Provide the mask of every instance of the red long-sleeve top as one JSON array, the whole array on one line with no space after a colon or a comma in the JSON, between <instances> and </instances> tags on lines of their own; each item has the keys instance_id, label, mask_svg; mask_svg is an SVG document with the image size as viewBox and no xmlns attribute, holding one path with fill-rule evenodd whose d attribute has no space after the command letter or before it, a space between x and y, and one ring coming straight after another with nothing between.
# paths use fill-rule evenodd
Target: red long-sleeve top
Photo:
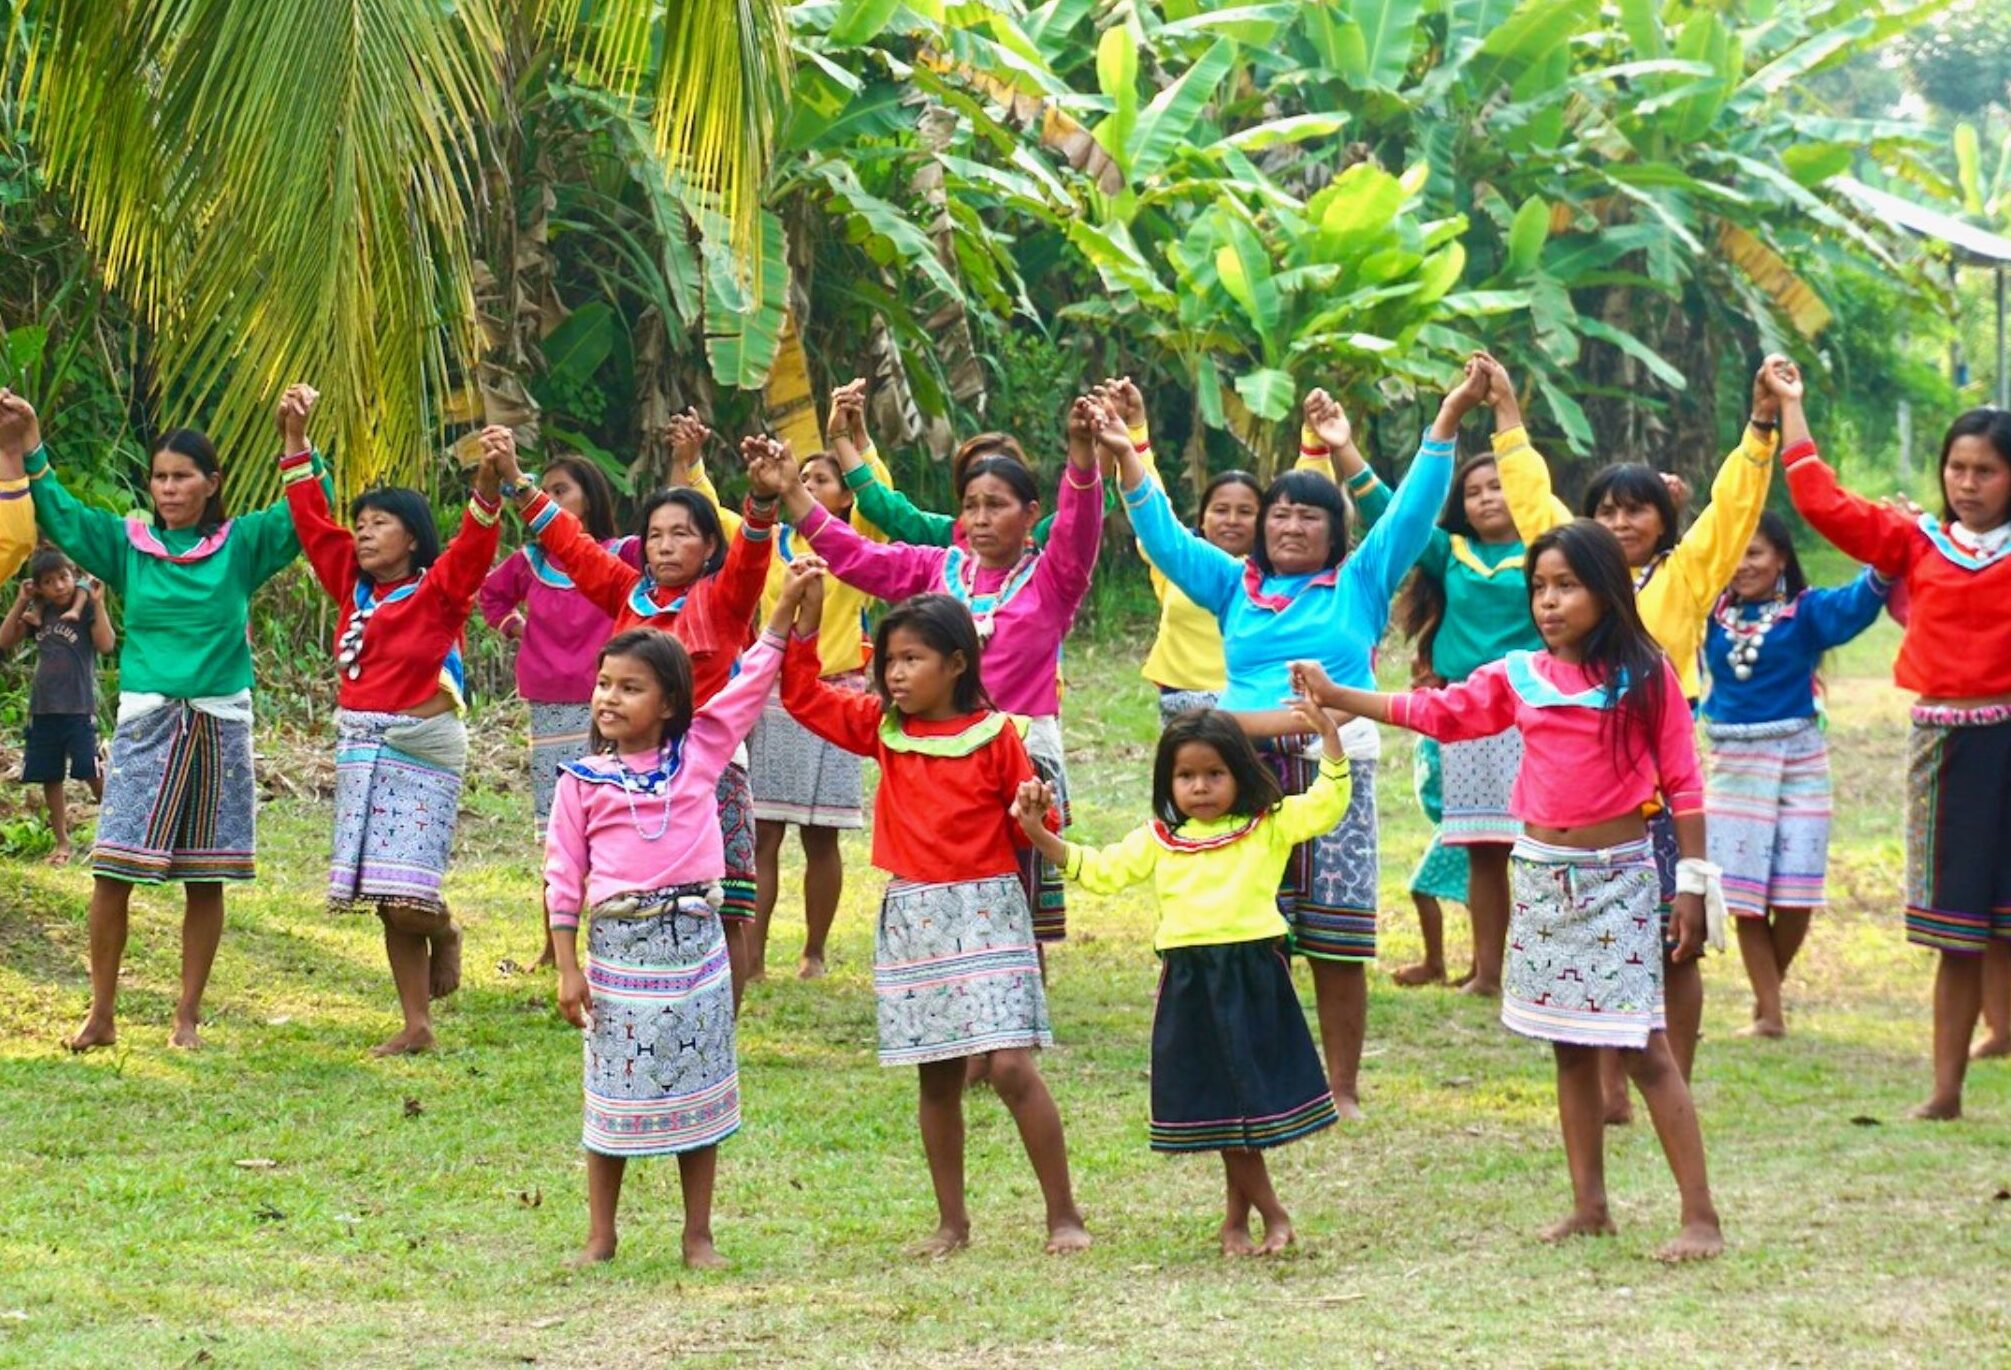
<instances>
[{"instance_id":1,"label":"red long-sleeve top","mask_svg":"<svg viewBox=\"0 0 2011 1370\"><path fill-rule=\"evenodd\" d=\"M817 636L791 638L781 675L784 708L801 726L838 747L876 761L882 772L874 807L872 863L900 879L935 885L1014 874L1026 837L1009 811L1020 784L1036 776L1014 716L980 712L942 721L911 719L888 711L877 695L841 690L822 682Z\"/></svg>"},{"instance_id":2,"label":"red long-sleeve top","mask_svg":"<svg viewBox=\"0 0 2011 1370\"><path fill-rule=\"evenodd\" d=\"M1838 548L1904 589L1910 602L1893 678L1899 687L1933 699L1978 699L2011 694L2011 564L2011 555L1981 556L1959 545L1933 515L1910 517L1844 489L1810 441L1783 452L1792 502L1809 524Z\"/></svg>"},{"instance_id":3,"label":"red long-sleeve top","mask_svg":"<svg viewBox=\"0 0 2011 1370\"><path fill-rule=\"evenodd\" d=\"M357 564L353 533L334 521L323 484L312 476L309 453L282 458L285 493L297 535L316 577L338 607L334 641L339 644L362 603L377 602L367 622L354 679L345 670L338 673L338 706L351 710L398 713L420 706L444 688L459 702L462 694L458 669L448 669L474 601L498 548L500 506L487 506L471 497L460 527L433 565L421 574L390 582L369 582Z\"/></svg>"},{"instance_id":4,"label":"red long-sleeve top","mask_svg":"<svg viewBox=\"0 0 2011 1370\"><path fill-rule=\"evenodd\" d=\"M755 640L754 618L762 596L772 549L773 515L758 513L751 499L744 506L739 533L731 538L721 570L684 587L664 587L595 540L572 515L540 492L521 511L547 557L572 579L577 590L613 619L610 636L641 626L668 632L683 644L692 660L694 705L705 705L731 678L736 657Z\"/></svg>"}]
</instances>

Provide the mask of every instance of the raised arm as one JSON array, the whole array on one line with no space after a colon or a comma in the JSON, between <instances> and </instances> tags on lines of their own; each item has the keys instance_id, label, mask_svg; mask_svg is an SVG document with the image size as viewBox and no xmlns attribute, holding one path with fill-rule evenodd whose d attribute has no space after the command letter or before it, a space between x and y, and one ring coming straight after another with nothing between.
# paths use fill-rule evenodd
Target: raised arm
<instances>
[{"instance_id":1,"label":"raised arm","mask_svg":"<svg viewBox=\"0 0 2011 1370\"><path fill-rule=\"evenodd\" d=\"M1798 612L1809 615L1814 635L1824 649L1841 646L1868 629L1886 606L1893 584L1870 567L1863 567L1854 579L1841 587L1811 589L1803 598Z\"/></svg>"},{"instance_id":2,"label":"raised arm","mask_svg":"<svg viewBox=\"0 0 2011 1370\"><path fill-rule=\"evenodd\" d=\"M1487 401L1495 422L1491 442L1506 501L1521 540L1528 542L1574 517L1568 507L1555 496L1547 462L1529 441L1513 383L1502 364L1483 352L1479 357L1488 377Z\"/></svg>"},{"instance_id":3,"label":"raised arm","mask_svg":"<svg viewBox=\"0 0 2011 1370\"><path fill-rule=\"evenodd\" d=\"M1833 469L1821 459L1809 432L1802 404L1802 383L1799 373L1790 361L1771 368L1779 386L1784 444L1780 459L1785 469L1790 496L1795 508L1812 527L1845 554L1872 567L1891 582L1904 577L1920 539L1914 521L1898 511L1844 489Z\"/></svg>"},{"instance_id":4,"label":"raised arm","mask_svg":"<svg viewBox=\"0 0 2011 1370\"><path fill-rule=\"evenodd\" d=\"M10 651L27 637L33 625L30 608L34 588L31 583L24 581L18 584L16 596L5 617L0 622L0 652Z\"/></svg>"},{"instance_id":5,"label":"raised arm","mask_svg":"<svg viewBox=\"0 0 2011 1370\"><path fill-rule=\"evenodd\" d=\"M38 429L30 427L28 440L33 443L24 457L24 469L30 485L34 521L44 535L87 571L123 593L125 532L122 520L109 512L85 506L66 490L51 467L47 448L41 443ZM26 408L18 396L12 402Z\"/></svg>"},{"instance_id":6,"label":"raised arm","mask_svg":"<svg viewBox=\"0 0 2011 1370\"><path fill-rule=\"evenodd\" d=\"M1346 575L1366 595L1379 623L1387 616L1387 606L1399 583L1430 542L1435 523L1450 490L1454 464L1456 435L1462 418L1485 397L1489 375L1477 359L1469 361L1466 376L1445 398L1387 512L1369 531L1346 565Z\"/></svg>"},{"instance_id":7,"label":"raised arm","mask_svg":"<svg viewBox=\"0 0 2011 1370\"><path fill-rule=\"evenodd\" d=\"M1779 399L1772 394L1768 379L1786 358L1771 356L1764 361L1755 382L1753 417L1738 447L1725 457L1713 482L1709 503L1670 553L1667 569L1687 589L1695 615L1705 614L1729 582L1754 534L1764 509L1773 469Z\"/></svg>"},{"instance_id":8,"label":"raised arm","mask_svg":"<svg viewBox=\"0 0 2011 1370\"><path fill-rule=\"evenodd\" d=\"M89 607L87 611L91 616L91 635L93 646L100 656L108 656L115 651L117 643L116 633L105 603L105 588L102 581L96 581L89 592Z\"/></svg>"},{"instance_id":9,"label":"raised arm","mask_svg":"<svg viewBox=\"0 0 2011 1370\"><path fill-rule=\"evenodd\" d=\"M711 481L703 457L704 445L712 438L712 432L697 415L694 408L671 417L666 438L670 451L670 483L674 486L685 486L700 494L712 505L727 538L732 539L738 534L741 520L740 514L723 506Z\"/></svg>"},{"instance_id":10,"label":"raised arm","mask_svg":"<svg viewBox=\"0 0 2011 1370\"><path fill-rule=\"evenodd\" d=\"M324 486L315 477L311 451L290 449L279 458L285 500L299 547L305 552L313 572L327 594L339 604L354 591L358 575L353 534L334 521Z\"/></svg>"},{"instance_id":11,"label":"raised arm","mask_svg":"<svg viewBox=\"0 0 2011 1370\"><path fill-rule=\"evenodd\" d=\"M861 756L874 756L884 708L877 694L841 690L822 682L817 633L799 630L791 635L781 673L781 693L785 710L802 727L840 748Z\"/></svg>"},{"instance_id":12,"label":"raised arm","mask_svg":"<svg viewBox=\"0 0 2011 1370\"><path fill-rule=\"evenodd\" d=\"M726 766L759 717L782 666L786 641L766 630L739 658L739 670L727 684L694 714L688 737L686 761L699 775L716 777Z\"/></svg>"}]
</instances>

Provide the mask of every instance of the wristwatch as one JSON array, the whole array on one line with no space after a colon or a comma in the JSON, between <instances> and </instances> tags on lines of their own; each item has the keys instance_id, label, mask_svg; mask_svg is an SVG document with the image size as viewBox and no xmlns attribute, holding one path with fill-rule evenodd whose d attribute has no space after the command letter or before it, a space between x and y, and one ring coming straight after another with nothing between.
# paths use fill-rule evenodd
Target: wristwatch
<instances>
[{"instance_id":1,"label":"wristwatch","mask_svg":"<svg viewBox=\"0 0 2011 1370\"><path fill-rule=\"evenodd\" d=\"M506 497L513 499L529 494L538 488L537 478L530 473L520 473L520 479L515 482L506 482L500 485L500 492Z\"/></svg>"},{"instance_id":2,"label":"wristwatch","mask_svg":"<svg viewBox=\"0 0 2011 1370\"><path fill-rule=\"evenodd\" d=\"M1780 426L1780 419L1763 419L1756 416L1749 416L1749 426L1762 431L1770 432L1778 430Z\"/></svg>"}]
</instances>

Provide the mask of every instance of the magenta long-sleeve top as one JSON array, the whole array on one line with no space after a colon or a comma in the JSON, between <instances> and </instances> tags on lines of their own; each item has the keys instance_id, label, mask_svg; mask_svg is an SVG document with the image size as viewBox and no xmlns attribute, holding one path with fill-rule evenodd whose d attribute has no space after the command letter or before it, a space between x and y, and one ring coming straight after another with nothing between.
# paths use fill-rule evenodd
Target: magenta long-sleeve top
<instances>
[{"instance_id":1,"label":"magenta long-sleeve top","mask_svg":"<svg viewBox=\"0 0 2011 1370\"><path fill-rule=\"evenodd\" d=\"M529 702L583 704L590 701L599 651L611 634L613 620L574 587L572 581L531 544L511 554L491 570L478 595L478 607L487 625L519 640L514 672L519 695ZM640 567L641 540L628 535L602 544L630 565Z\"/></svg>"},{"instance_id":2,"label":"magenta long-sleeve top","mask_svg":"<svg viewBox=\"0 0 2011 1370\"><path fill-rule=\"evenodd\" d=\"M982 623L989 616L991 631L983 649L982 680L999 710L1041 718L1059 713L1058 660L1061 645L1087 592L1100 545L1103 504L1101 473L1083 473L1065 466L1047 548L1028 548L1026 557L1013 568L984 568L967 548L871 542L818 506L798 529L838 579L891 604L920 593L949 593L966 602Z\"/></svg>"}]
</instances>

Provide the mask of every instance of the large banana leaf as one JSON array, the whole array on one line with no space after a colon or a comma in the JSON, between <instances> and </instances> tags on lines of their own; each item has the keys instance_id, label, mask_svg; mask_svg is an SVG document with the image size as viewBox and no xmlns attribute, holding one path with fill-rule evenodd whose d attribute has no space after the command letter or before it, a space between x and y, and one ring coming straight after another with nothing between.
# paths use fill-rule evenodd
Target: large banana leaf
<instances>
[{"instance_id":1,"label":"large banana leaf","mask_svg":"<svg viewBox=\"0 0 2011 1370\"><path fill-rule=\"evenodd\" d=\"M775 362L787 323L788 270L782 220L765 209L759 219L764 244L756 259L760 270L750 283L742 279L736 268L736 253L715 250L708 253L707 274L706 349L713 377L722 384L746 390L762 390Z\"/></svg>"},{"instance_id":2,"label":"large banana leaf","mask_svg":"<svg viewBox=\"0 0 2011 1370\"><path fill-rule=\"evenodd\" d=\"M1190 137L1200 117L1235 62L1236 45L1225 38L1216 42L1141 111L1130 147L1128 174L1133 183L1150 179L1162 171L1176 148Z\"/></svg>"}]
</instances>

